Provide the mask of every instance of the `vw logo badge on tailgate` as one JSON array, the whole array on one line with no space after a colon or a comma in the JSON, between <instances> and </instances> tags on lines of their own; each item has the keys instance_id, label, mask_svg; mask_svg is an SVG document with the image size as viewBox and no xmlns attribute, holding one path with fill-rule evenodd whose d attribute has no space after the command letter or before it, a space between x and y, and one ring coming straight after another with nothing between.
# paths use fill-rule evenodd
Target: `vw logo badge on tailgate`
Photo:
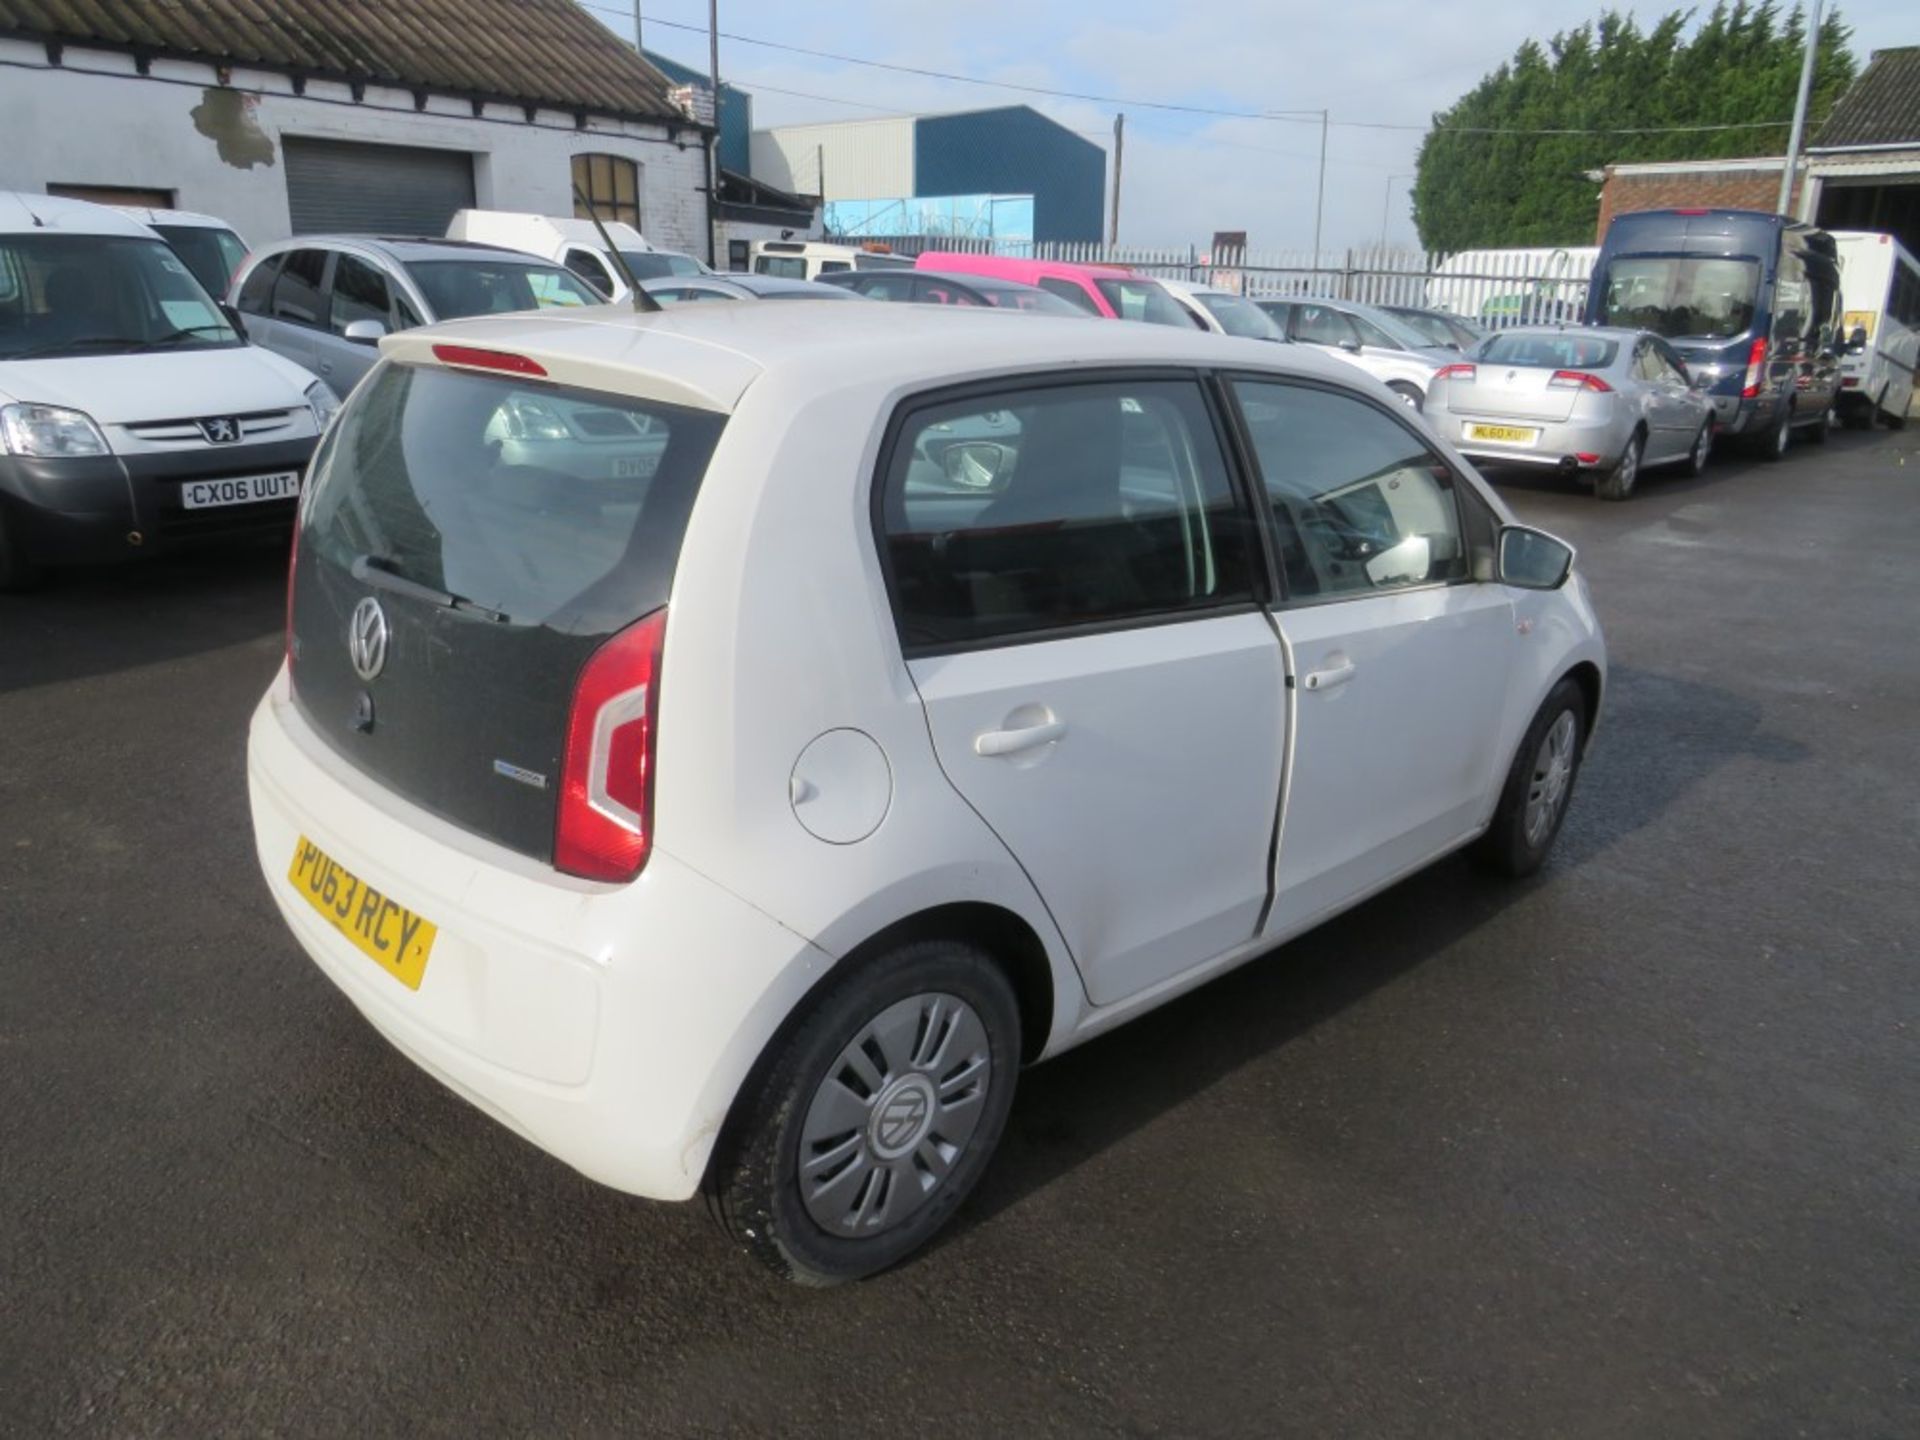
<instances>
[{"instance_id":1,"label":"vw logo badge on tailgate","mask_svg":"<svg viewBox=\"0 0 1920 1440\"><path fill-rule=\"evenodd\" d=\"M372 681L380 674L384 666L389 638L388 620L376 597L368 596L359 601L351 616L348 639L349 654L355 672L364 681Z\"/></svg>"},{"instance_id":2,"label":"vw logo badge on tailgate","mask_svg":"<svg viewBox=\"0 0 1920 1440\"><path fill-rule=\"evenodd\" d=\"M241 427L238 419L231 417L216 417L198 420L197 424L207 442L211 444L223 444L237 442L241 437Z\"/></svg>"}]
</instances>

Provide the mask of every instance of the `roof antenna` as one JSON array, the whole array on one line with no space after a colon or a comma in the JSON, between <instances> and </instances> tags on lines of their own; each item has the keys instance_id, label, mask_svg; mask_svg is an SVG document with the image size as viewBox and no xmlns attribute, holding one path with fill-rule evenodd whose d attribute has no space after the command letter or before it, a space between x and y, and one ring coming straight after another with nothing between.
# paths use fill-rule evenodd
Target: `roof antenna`
<instances>
[{"instance_id":1,"label":"roof antenna","mask_svg":"<svg viewBox=\"0 0 1920 1440\"><path fill-rule=\"evenodd\" d=\"M607 249L610 259L625 283L629 286L632 308L639 313L662 311L664 307L650 294L642 290L619 249L614 245L592 202L587 198L576 182L573 191L577 204L587 212Z\"/></svg>"},{"instance_id":2,"label":"roof antenna","mask_svg":"<svg viewBox=\"0 0 1920 1440\"><path fill-rule=\"evenodd\" d=\"M28 197L22 193L19 197L23 209L28 213L36 228L45 228L45 222L33 209L31 205L27 203Z\"/></svg>"}]
</instances>

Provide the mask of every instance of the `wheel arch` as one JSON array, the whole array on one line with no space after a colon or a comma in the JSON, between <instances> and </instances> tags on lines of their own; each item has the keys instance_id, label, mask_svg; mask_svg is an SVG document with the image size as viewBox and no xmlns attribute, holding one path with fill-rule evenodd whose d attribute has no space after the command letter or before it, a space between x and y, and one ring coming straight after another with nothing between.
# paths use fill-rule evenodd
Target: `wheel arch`
<instances>
[{"instance_id":1,"label":"wheel arch","mask_svg":"<svg viewBox=\"0 0 1920 1440\"><path fill-rule=\"evenodd\" d=\"M1597 722L1604 689L1604 680L1598 666L1590 660L1581 660L1564 672L1561 678L1573 680L1582 692L1585 702L1585 731L1590 737Z\"/></svg>"},{"instance_id":2,"label":"wheel arch","mask_svg":"<svg viewBox=\"0 0 1920 1440\"><path fill-rule=\"evenodd\" d=\"M932 906L894 920L848 950L821 978L816 987L890 949L916 941L943 939L976 945L1002 966L1013 986L1022 1016L1022 1059L1030 1063L1046 1048L1057 1012L1056 978L1043 940L1026 919L1005 906L983 901L957 901Z\"/></svg>"}]
</instances>

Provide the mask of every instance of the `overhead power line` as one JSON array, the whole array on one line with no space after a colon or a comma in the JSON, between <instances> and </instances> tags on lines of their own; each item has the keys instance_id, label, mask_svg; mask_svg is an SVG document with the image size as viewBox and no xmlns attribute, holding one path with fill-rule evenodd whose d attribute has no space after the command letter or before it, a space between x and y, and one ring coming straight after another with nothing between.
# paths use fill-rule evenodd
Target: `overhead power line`
<instances>
[{"instance_id":1,"label":"overhead power line","mask_svg":"<svg viewBox=\"0 0 1920 1440\"><path fill-rule=\"evenodd\" d=\"M1259 111L1222 108L1085 92L987 78L833 52L722 30L719 37L733 42L813 58L918 77L1135 110L1144 109L1225 119L1258 120L1319 126L1320 111ZM1726 132L1790 128L1790 119L1766 121L1653 126L1542 127L1450 126L1385 121L1331 120L1332 125L1345 128L1422 133L1430 131L1495 136L1613 136ZM706 36L708 27L649 16L649 25ZM575 0L582 8L629 19L631 11L586 0ZM806 98L853 104L830 97L801 95Z\"/></svg>"}]
</instances>

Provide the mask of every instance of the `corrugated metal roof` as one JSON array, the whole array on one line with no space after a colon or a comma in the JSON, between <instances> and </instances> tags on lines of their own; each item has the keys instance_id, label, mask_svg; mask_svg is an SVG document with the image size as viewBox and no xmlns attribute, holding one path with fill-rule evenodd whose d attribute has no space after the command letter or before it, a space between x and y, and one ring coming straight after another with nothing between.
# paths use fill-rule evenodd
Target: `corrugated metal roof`
<instances>
[{"instance_id":1,"label":"corrugated metal roof","mask_svg":"<svg viewBox=\"0 0 1920 1440\"><path fill-rule=\"evenodd\" d=\"M1867 68L1837 102L1811 147L1819 150L1865 146L1920 144L1920 45L1874 52Z\"/></svg>"},{"instance_id":2,"label":"corrugated metal roof","mask_svg":"<svg viewBox=\"0 0 1920 1440\"><path fill-rule=\"evenodd\" d=\"M669 98L667 80L571 0L109 0L0 0L0 34L88 44L244 66L636 118L685 120Z\"/></svg>"}]
</instances>

